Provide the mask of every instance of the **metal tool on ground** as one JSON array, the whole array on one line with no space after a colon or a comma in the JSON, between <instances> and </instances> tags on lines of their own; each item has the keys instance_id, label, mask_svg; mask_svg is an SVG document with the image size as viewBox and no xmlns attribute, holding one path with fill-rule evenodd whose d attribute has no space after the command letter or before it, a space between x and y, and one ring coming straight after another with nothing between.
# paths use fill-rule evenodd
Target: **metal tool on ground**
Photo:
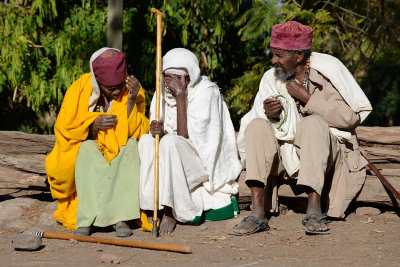
<instances>
[{"instance_id":1,"label":"metal tool on ground","mask_svg":"<svg viewBox=\"0 0 400 267\"><path fill-rule=\"evenodd\" d=\"M85 242L105 244L120 246L142 248L146 249L166 251L183 253L187 254L191 253L191 248L186 246L182 246L167 244L136 241L120 239L104 238L85 236L69 234L46 232L33 231L31 234L27 233L20 234L13 238L12 243L15 250L27 250L31 251L39 249L42 245L41 238L60 239L68 240L73 239L81 242Z\"/></svg>"},{"instance_id":2,"label":"metal tool on ground","mask_svg":"<svg viewBox=\"0 0 400 267\"><path fill-rule=\"evenodd\" d=\"M156 99L155 120L159 122L160 106L160 98L161 76L161 47L162 17L163 13L155 8L150 8L152 13L156 14L157 20L157 37L156 70ZM153 223L152 234L155 239L158 235L158 200L159 166L159 142L160 138L159 134L156 134L155 139L155 149L154 172L154 204Z\"/></svg>"}]
</instances>

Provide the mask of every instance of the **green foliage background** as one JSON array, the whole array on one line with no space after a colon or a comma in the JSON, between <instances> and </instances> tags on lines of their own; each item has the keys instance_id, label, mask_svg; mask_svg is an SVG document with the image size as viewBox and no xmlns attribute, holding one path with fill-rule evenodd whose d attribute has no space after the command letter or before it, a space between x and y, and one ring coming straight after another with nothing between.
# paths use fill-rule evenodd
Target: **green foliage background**
<instances>
[{"instance_id":1,"label":"green foliage background","mask_svg":"<svg viewBox=\"0 0 400 267\"><path fill-rule=\"evenodd\" d=\"M128 71L136 76L147 90L148 104L155 85L155 16L148 11L154 6L164 12L163 53L175 47L186 47L195 53L200 60L202 73L209 76L218 83L230 109L232 118L237 128L240 119L250 108L263 73L271 67L268 48L271 25L295 19L314 28L313 50L332 54L342 60L352 72L372 102L375 110L365 123L369 125L400 125L400 94L399 90L400 76L400 7L399 0L312 1L242 0L205 0L201 1L181 0L124 1L124 38L123 49L127 57ZM0 45L1 49L0 70L0 129L42 133L51 133L56 114L69 85L82 74L89 71L89 58L94 51L106 45L107 1L61 0L16 0L0 2Z\"/></svg>"}]
</instances>

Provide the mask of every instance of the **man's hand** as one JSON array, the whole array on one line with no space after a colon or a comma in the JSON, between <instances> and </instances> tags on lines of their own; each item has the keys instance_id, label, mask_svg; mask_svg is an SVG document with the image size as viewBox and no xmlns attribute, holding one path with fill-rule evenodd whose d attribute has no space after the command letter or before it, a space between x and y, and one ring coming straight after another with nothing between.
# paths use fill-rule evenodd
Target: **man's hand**
<instances>
[{"instance_id":1,"label":"man's hand","mask_svg":"<svg viewBox=\"0 0 400 267\"><path fill-rule=\"evenodd\" d=\"M130 95L129 93L128 98L130 100L136 100L136 98L141 86L140 85L140 84L136 77L132 75L128 75L128 76L126 79L126 86L129 91L130 91Z\"/></svg>"},{"instance_id":2,"label":"man's hand","mask_svg":"<svg viewBox=\"0 0 400 267\"><path fill-rule=\"evenodd\" d=\"M289 94L294 98L301 101L302 103L306 104L310 98L311 96L306 89L306 88L292 80L288 80L286 86Z\"/></svg>"},{"instance_id":3,"label":"man's hand","mask_svg":"<svg viewBox=\"0 0 400 267\"><path fill-rule=\"evenodd\" d=\"M265 99L263 103L264 105L264 111L267 116L274 119L275 120L279 120L279 118L281 111L282 105L280 101L272 97Z\"/></svg>"},{"instance_id":4,"label":"man's hand","mask_svg":"<svg viewBox=\"0 0 400 267\"><path fill-rule=\"evenodd\" d=\"M116 115L102 115L97 118L96 118L92 124L92 129L96 131L96 132L99 130L105 130L113 128L114 125L116 121Z\"/></svg>"},{"instance_id":5,"label":"man's hand","mask_svg":"<svg viewBox=\"0 0 400 267\"><path fill-rule=\"evenodd\" d=\"M166 76L164 79L164 86L169 88L170 91L172 95L176 97L180 95L184 95L186 90L185 81L185 75L183 75L179 78L175 76Z\"/></svg>"},{"instance_id":6,"label":"man's hand","mask_svg":"<svg viewBox=\"0 0 400 267\"><path fill-rule=\"evenodd\" d=\"M164 128L163 126L164 122L162 120L158 121L153 120L150 125L150 131L153 137L157 134L161 135L160 136L160 139L164 134Z\"/></svg>"},{"instance_id":7,"label":"man's hand","mask_svg":"<svg viewBox=\"0 0 400 267\"><path fill-rule=\"evenodd\" d=\"M99 130L105 130L113 128L114 125L116 121L116 115L102 115L97 118L94 121L89 127L89 131L90 131L88 138L89 139L95 139Z\"/></svg>"}]
</instances>

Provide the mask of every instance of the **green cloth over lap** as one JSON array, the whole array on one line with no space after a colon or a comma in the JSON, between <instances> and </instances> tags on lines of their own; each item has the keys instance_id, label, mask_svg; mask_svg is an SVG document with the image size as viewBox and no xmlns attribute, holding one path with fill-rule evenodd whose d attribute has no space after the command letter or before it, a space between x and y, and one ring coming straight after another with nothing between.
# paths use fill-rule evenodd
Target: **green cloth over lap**
<instances>
[{"instance_id":1,"label":"green cloth over lap","mask_svg":"<svg viewBox=\"0 0 400 267\"><path fill-rule=\"evenodd\" d=\"M126 221L140 218L139 199L140 163L136 139L130 138L125 146L121 147L118 155L109 164L98 149L98 144L92 140L83 141L78 154L75 170L75 180L78 198L77 227L87 227L91 225L102 227L112 225L120 221Z\"/></svg>"}]
</instances>

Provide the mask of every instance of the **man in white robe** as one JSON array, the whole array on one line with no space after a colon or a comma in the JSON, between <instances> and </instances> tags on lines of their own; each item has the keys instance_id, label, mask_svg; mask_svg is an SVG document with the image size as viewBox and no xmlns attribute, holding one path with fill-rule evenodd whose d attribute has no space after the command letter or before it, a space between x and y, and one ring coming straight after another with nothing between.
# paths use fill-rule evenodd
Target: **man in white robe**
<instances>
[{"instance_id":1,"label":"man in white robe","mask_svg":"<svg viewBox=\"0 0 400 267\"><path fill-rule=\"evenodd\" d=\"M155 121L155 97L153 97L150 112L150 134L143 135L139 143L139 152L141 160L140 199L140 205L143 210L152 211L154 206L153 200L154 192L154 158L155 134L160 134L159 163L159 209L163 209L163 215L160 225L160 234L171 233L174 229L177 221L184 223L197 224L204 220L220 220L234 217L234 211L231 197L238 193L238 185L236 181L242 169L238 156L234 130L226 104L220 94L218 86L205 76L201 76L198 60L194 54L187 49L177 48L169 51L163 58L163 74L160 115L160 121Z\"/></svg>"}]
</instances>

